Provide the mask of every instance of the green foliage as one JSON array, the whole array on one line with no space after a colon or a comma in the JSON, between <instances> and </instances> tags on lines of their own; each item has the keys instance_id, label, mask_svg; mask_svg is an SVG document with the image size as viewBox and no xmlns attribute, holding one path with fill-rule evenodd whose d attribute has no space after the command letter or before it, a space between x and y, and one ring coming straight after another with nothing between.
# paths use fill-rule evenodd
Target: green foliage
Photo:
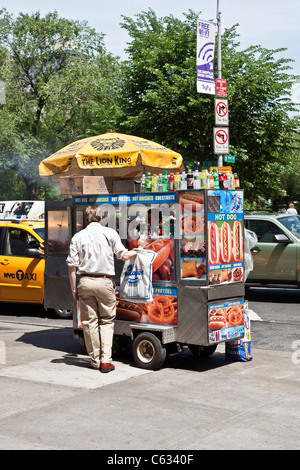
<instances>
[{"instance_id":1,"label":"green foliage","mask_svg":"<svg viewBox=\"0 0 300 470\"><path fill-rule=\"evenodd\" d=\"M38 165L40 161L70 142L91 135L106 132L113 124L117 106L118 61L105 51L102 34L98 34L84 22L70 20L58 17L57 12L49 13L42 19L39 12L29 15L21 13L15 20L5 9L0 11L0 79L6 82L6 104L0 107L0 168L15 170L21 175L27 189L27 197L34 198L38 197L40 182L38 178Z\"/></svg>"},{"instance_id":2,"label":"green foliage","mask_svg":"<svg viewBox=\"0 0 300 470\"><path fill-rule=\"evenodd\" d=\"M124 16L122 26L128 31L132 42L128 45L129 60L124 63L123 82L123 113L120 117L120 126L125 131L137 134L160 142L182 153L187 164L214 160L212 132L214 125L214 97L196 93L196 22L198 15L190 10L182 22L171 15L164 18L157 18L153 10L138 14L135 21ZM291 86L297 77L290 74L290 60L274 57L279 55L284 49L268 50L260 46L252 46L243 51L239 49L237 24L223 33L222 40L222 77L227 79L230 123L230 153L236 156L234 170L238 172L247 198L254 202L259 195L262 199L276 198L281 193L284 175L299 165L299 148L295 147L295 137L299 129L299 117L290 118L290 113L295 111L295 107L291 101Z\"/></svg>"}]
</instances>

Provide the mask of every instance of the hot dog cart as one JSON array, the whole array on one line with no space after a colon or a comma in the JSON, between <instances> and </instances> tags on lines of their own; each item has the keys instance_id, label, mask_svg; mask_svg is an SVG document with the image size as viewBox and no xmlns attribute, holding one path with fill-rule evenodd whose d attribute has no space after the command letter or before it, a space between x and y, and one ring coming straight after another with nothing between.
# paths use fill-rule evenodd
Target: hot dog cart
<instances>
[{"instance_id":1,"label":"hot dog cart","mask_svg":"<svg viewBox=\"0 0 300 470\"><path fill-rule=\"evenodd\" d=\"M154 369L161 367L168 353L179 351L187 345L194 354L209 355L216 350L218 343L244 337L244 299L243 190L213 190L203 189L156 193L139 193L73 196L72 201L46 202L45 279L45 308L65 308L74 310L74 331L82 346L84 342L79 307L73 298L70 290L66 260L71 237L85 226L84 212L88 205L97 205L102 214L102 223L117 230L125 246L129 249L135 248L140 235L145 234L148 240L146 248L156 253L152 267L153 301L145 304L126 302L119 299L119 288L123 262L115 260L116 275L114 280L116 285L117 311L115 323L115 339L125 338L130 342L135 363L141 368Z\"/></svg>"}]
</instances>

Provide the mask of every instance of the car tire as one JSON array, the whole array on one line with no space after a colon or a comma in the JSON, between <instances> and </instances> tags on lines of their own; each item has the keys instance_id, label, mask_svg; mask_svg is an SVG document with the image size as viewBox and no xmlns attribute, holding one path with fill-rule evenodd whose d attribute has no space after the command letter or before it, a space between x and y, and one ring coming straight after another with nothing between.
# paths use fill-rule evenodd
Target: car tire
<instances>
[{"instance_id":1,"label":"car tire","mask_svg":"<svg viewBox=\"0 0 300 470\"><path fill-rule=\"evenodd\" d=\"M58 316L59 318L66 319L71 319L73 316L73 311L68 309L55 308L51 310L56 314L54 315Z\"/></svg>"}]
</instances>

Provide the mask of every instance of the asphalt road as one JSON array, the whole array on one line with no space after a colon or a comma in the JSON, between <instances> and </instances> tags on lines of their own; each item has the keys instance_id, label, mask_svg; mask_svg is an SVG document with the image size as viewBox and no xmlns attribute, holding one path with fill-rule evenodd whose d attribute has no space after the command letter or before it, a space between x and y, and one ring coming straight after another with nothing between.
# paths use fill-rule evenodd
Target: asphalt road
<instances>
[{"instance_id":1,"label":"asphalt road","mask_svg":"<svg viewBox=\"0 0 300 470\"><path fill-rule=\"evenodd\" d=\"M251 338L254 347L264 349L290 352L294 341L300 340L300 290L294 289L277 289L251 288L246 290L245 300L248 301L248 306L252 313L251 324ZM72 328L73 324L72 319L60 319L50 311L46 311L41 305L31 305L7 303L1 303L0 321L6 321L10 322L41 326L48 326L67 328Z\"/></svg>"}]
</instances>

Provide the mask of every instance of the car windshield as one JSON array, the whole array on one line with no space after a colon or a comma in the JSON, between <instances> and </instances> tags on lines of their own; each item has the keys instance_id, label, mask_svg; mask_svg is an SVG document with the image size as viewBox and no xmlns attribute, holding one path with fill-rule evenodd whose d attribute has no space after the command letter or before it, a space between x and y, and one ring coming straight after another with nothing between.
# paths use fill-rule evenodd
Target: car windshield
<instances>
[{"instance_id":1,"label":"car windshield","mask_svg":"<svg viewBox=\"0 0 300 470\"><path fill-rule=\"evenodd\" d=\"M300 217L296 215L290 215L292 216L287 216L278 218L278 219L282 225L283 225L295 236L299 239L300 239Z\"/></svg>"}]
</instances>

